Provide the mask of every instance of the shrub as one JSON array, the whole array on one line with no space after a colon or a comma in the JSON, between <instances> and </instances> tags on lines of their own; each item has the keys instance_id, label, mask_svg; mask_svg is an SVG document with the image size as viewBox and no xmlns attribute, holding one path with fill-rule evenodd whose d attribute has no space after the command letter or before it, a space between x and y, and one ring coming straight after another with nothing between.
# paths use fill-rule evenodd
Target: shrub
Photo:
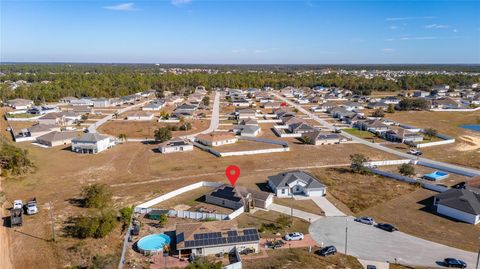
<instances>
[{"instance_id":1,"label":"shrub","mask_svg":"<svg viewBox=\"0 0 480 269\"><path fill-rule=\"evenodd\" d=\"M415 167L411 164L402 164L398 169L401 174L405 176L411 176L415 175Z\"/></svg>"},{"instance_id":2,"label":"shrub","mask_svg":"<svg viewBox=\"0 0 480 269\"><path fill-rule=\"evenodd\" d=\"M97 208L101 209L107 207L111 203L112 199L112 194L107 185L103 184L95 183L95 184L88 186L83 187L82 191L82 195L84 199L84 206L90 208Z\"/></svg>"},{"instance_id":3,"label":"shrub","mask_svg":"<svg viewBox=\"0 0 480 269\"><path fill-rule=\"evenodd\" d=\"M161 214L159 218L159 224L162 228L163 227L167 224L168 220L168 218L166 214Z\"/></svg>"},{"instance_id":4,"label":"shrub","mask_svg":"<svg viewBox=\"0 0 480 269\"><path fill-rule=\"evenodd\" d=\"M82 216L78 217L73 220L73 227L71 227L70 232L72 236L83 239L86 238L102 238L109 234L116 226L116 216L109 210L108 210L98 215L88 216Z\"/></svg>"},{"instance_id":5,"label":"shrub","mask_svg":"<svg viewBox=\"0 0 480 269\"><path fill-rule=\"evenodd\" d=\"M381 118L385 116L385 114L382 108L378 108L380 109L376 109L372 114L373 117L377 117Z\"/></svg>"},{"instance_id":6,"label":"shrub","mask_svg":"<svg viewBox=\"0 0 480 269\"><path fill-rule=\"evenodd\" d=\"M170 140L172 137L171 130L167 127L162 127L156 130L155 131L154 136L156 141L161 143Z\"/></svg>"},{"instance_id":7,"label":"shrub","mask_svg":"<svg viewBox=\"0 0 480 269\"><path fill-rule=\"evenodd\" d=\"M371 172L365 167L364 163L369 161L369 158L365 156L362 154L352 154L351 156L350 154L351 165L352 166L350 166L353 172L363 174L367 174Z\"/></svg>"}]
</instances>

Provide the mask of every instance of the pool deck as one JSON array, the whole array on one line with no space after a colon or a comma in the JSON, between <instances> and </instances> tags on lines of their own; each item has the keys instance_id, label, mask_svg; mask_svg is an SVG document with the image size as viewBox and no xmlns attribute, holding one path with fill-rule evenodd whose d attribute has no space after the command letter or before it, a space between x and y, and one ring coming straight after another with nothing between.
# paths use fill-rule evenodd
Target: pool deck
<instances>
[{"instance_id":1,"label":"pool deck","mask_svg":"<svg viewBox=\"0 0 480 269\"><path fill-rule=\"evenodd\" d=\"M182 261L175 257L170 256L166 257L163 257L162 253L157 255L153 255L152 258L153 262L150 266L151 269L161 269L165 268L165 260L166 258L166 262L167 268L185 268L189 263L186 259Z\"/></svg>"}]
</instances>

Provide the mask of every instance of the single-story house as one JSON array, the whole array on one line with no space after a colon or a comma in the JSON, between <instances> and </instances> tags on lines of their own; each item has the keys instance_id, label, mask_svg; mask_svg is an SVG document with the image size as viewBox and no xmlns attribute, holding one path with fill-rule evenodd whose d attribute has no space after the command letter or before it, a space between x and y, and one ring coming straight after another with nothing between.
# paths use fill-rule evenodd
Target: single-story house
<instances>
[{"instance_id":1,"label":"single-story house","mask_svg":"<svg viewBox=\"0 0 480 269\"><path fill-rule=\"evenodd\" d=\"M370 102L367 104L367 108L372 109L381 109L385 110L388 109L389 104L387 104L383 102Z\"/></svg>"},{"instance_id":2,"label":"single-story house","mask_svg":"<svg viewBox=\"0 0 480 269\"><path fill-rule=\"evenodd\" d=\"M79 153L88 154L95 154L103 151L114 146L116 143L115 138L97 133L87 133L79 137L72 139L72 151Z\"/></svg>"},{"instance_id":3,"label":"single-story house","mask_svg":"<svg viewBox=\"0 0 480 269\"><path fill-rule=\"evenodd\" d=\"M315 131L316 129L312 126L306 123L302 122L295 122L297 123L288 124L288 128L291 133L300 134L302 134Z\"/></svg>"},{"instance_id":4,"label":"single-story house","mask_svg":"<svg viewBox=\"0 0 480 269\"><path fill-rule=\"evenodd\" d=\"M175 111L170 114L170 119L174 120L177 119L183 118L188 119L190 119L194 117L194 112L192 111Z\"/></svg>"},{"instance_id":5,"label":"single-story house","mask_svg":"<svg viewBox=\"0 0 480 269\"><path fill-rule=\"evenodd\" d=\"M50 113L46 114L38 119L38 121L40 124L59 125L63 125L65 120L64 117L63 113L59 112L53 112L55 113Z\"/></svg>"},{"instance_id":6,"label":"single-story house","mask_svg":"<svg viewBox=\"0 0 480 269\"><path fill-rule=\"evenodd\" d=\"M193 149L193 144L184 139L178 138L176 138L169 141L162 143L159 145L158 150L162 153L170 153L177 152L192 151Z\"/></svg>"},{"instance_id":7,"label":"single-story house","mask_svg":"<svg viewBox=\"0 0 480 269\"><path fill-rule=\"evenodd\" d=\"M175 108L175 112L194 112L197 108L197 106L196 105L184 103L180 105Z\"/></svg>"},{"instance_id":8,"label":"single-story house","mask_svg":"<svg viewBox=\"0 0 480 269\"><path fill-rule=\"evenodd\" d=\"M281 106L281 102L276 102L271 101L263 103L262 102L261 107L262 107L266 109L271 109L280 108Z\"/></svg>"},{"instance_id":9,"label":"single-story house","mask_svg":"<svg viewBox=\"0 0 480 269\"><path fill-rule=\"evenodd\" d=\"M355 125L358 129L363 130L369 131L373 133L382 133L387 131L391 128L380 120L371 119L367 119L369 120L361 120L357 121L356 125Z\"/></svg>"},{"instance_id":10,"label":"single-story house","mask_svg":"<svg viewBox=\"0 0 480 269\"><path fill-rule=\"evenodd\" d=\"M233 98L231 102L233 106L238 107L249 107L250 105L250 101L247 100L243 98Z\"/></svg>"},{"instance_id":11,"label":"single-story house","mask_svg":"<svg viewBox=\"0 0 480 269\"><path fill-rule=\"evenodd\" d=\"M271 205L273 201L273 195L274 194L258 190L252 190L241 186L237 186L233 187L229 185L225 184L217 188L210 193L205 195L205 202L208 203L228 208L235 210L243 206L247 212L252 208L257 207L265 209Z\"/></svg>"},{"instance_id":12,"label":"single-story house","mask_svg":"<svg viewBox=\"0 0 480 269\"><path fill-rule=\"evenodd\" d=\"M205 134L201 134L196 136L195 139L196 142L209 146L214 146L212 147L236 143L238 139L235 135L227 132L211 132L213 133Z\"/></svg>"},{"instance_id":13,"label":"single-story house","mask_svg":"<svg viewBox=\"0 0 480 269\"><path fill-rule=\"evenodd\" d=\"M93 102L91 98L83 98L79 99L74 99L70 101L70 104L73 106L93 106Z\"/></svg>"},{"instance_id":14,"label":"single-story house","mask_svg":"<svg viewBox=\"0 0 480 269\"><path fill-rule=\"evenodd\" d=\"M328 132L324 132L317 130L310 132L306 132L301 135L304 140L308 140L310 144L317 145L322 145L335 144L340 142L340 135L334 133Z\"/></svg>"},{"instance_id":15,"label":"single-story house","mask_svg":"<svg viewBox=\"0 0 480 269\"><path fill-rule=\"evenodd\" d=\"M220 222L198 222L178 224L176 226L176 243L176 249L178 252L179 257L187 257L191 255L202 256L229 253L236 249L239 253L245 249L253 249L256 254L259 249L259 245L260 237L256 228L251 228L235 229L233 224L228 221L222 221Z\"/></svg>"},{"instance_id":16,"label":"single-story house","mask_svg":"<svg viewBox=\"0 0 480 269\"><path fill-rule=\"evenodd\" d=\"M138 121L149 121L153 119L154 115L153 113L142 113L138 112L127 116L127 120Z\"/></svg>"},{"instance_id":17,"label":"single-story house","mask_svg":"<svg viewBox=\"0 0 480 269\"><path fill-rule=\"evenodd\" d=\"M65 103L71 103L72 100L78 100L78 98L70 96L66 96L68 97L64 97L60 99L60 102Z\"/></svg>"},{"instance_id":18,"label":"single-story house","mask_svg":"<svg viewBox=\"0 0 480 269\"><path fill-rule=\"evenodd\" d=\"M256 118L257 112L256 114L256 110L247 108L243 109L237 109L235 113L237 119L241 119Z\"/></svg>"},{"instance_id":19,"label":"single-story house","mask_svg":"<svg viewBox=\"0 0 480 269\"><path fill-rule=\"evenodd\" d=\"M9 106L15 109L21 110L25 110L31 107L35 103L31 100L18 98L16 99L9 100L5 103Z\"/></svg>"},{"instance_id":20,"label":"single-story house","mask_svg":"<svg viewBox=\"0 0 480 269\"><path fill-rule=\"evenodd\" d=\"M107 107L111 106L110 101L109 99L105 98L99 98L97 99L92 99L93 106L96 107Z\"/></svg>"},{"instance_id":21,"label":"single-story house","mask_svg":"<svg viewBox=\"0 0 480 269\"><path fill-rule=\"evenodd\" d=\"M78 136L77 132L71 131L65 132L53 131L51 132L43 135L36 138L36 142L39 144L44 145L49 147L53 147L62 145L66 145L71 144L71 140L76 137Z\"/></svg>"},{"instance_id":22,"label":"single-story house","mask_svg":"<svg viewBox=\"0 0 480 269\"><path fill-rule=\"evenodd\" d=\"M155 100L148 104L143 107L142 108L143 111L157 111L161 109L164 105L165 104L163 100Z\"/></svg>"},{"instance_id":23,"label":"single-story house","mask_svg":"<svg viewBox=\"0 0 480 269\"><path fill-rule=\"evenodd\" d=\"M473 224L478 224L480 221L480 195L474 188L470 188L468 185L463 188L457 189L453 188L435 196L434 199L434 205L436 208L437 213L468 223Z\"/></svg>"},{"instance_id":24,"label":"single-story house","mask_svg":"<svg viewBox=\"0 0 480 269\"><path fill-rule=\"evenodd\" d=\"M240 121L239 125L258 125L258 121L256 119L252 118L246 118L248 119L244 119Z\"/></svg>"},{"instance_id":25,"label":"single-story house","mask_svg":"<svg viewBox=\"0 0 480 269\"><path fill-rule=\"evenodd\" d=\"M37 124L30 127L21 129L22 130L18 133L18 137L27 137L36 138L38 137L46 134L53 131L60 131L60 126L55 125L43 124Z\"/></svg>"},{"instance_id":26,"label":"single-story house","mask_svg":"<svg viewBox=\"0 0 480 269\"><path fill-rule=\"evenodd\" d=\"M261 129L258 125L235 125L233 128L233 132L238 135L242 136L251 137L255 137L260 133Z\"/></svg>"},{"instance_id":27,"label":"single-story house","mask_svg":"<svg viewBox=\"0 0 480 269\"><path fill-rule=\"evenodd\" d=\"M403 143L406 142L420 142L424 139L423 135L416 130L414 129L408 129L396 126L392 127L391 126L389 130L384 133L386 139L390 141Z\"/></svg>"},{"instance_id":28,"label":"single-story house","mask_svg":"<svg viewBox=\"0 0 480 269\"><path fill-rule=\"evenodd\" d=\"M322 196L326 195L326 191L327 187L323 184L318 181L314 176L309 173L302 171L289 171L268 177L268 184L271 189L277 197L288 197L292 195L304 195L309 197L318 196Z\"/></svg>"}]
</instances>

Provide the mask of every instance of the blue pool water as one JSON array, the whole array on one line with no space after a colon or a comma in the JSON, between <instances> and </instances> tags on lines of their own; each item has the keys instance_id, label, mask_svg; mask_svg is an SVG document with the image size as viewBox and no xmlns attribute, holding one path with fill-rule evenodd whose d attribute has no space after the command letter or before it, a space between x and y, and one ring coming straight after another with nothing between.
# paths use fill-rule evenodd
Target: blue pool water
<instances>
[{"instance_id":1,"label":"blue pool water","mask_svg":"<svg viewBox=\"0 0 480 269\"><path fill-rule=\"evenodd\" d=\"M473 124L469 125L462 125L459 127L466 129L480 132L480 124Z\"/></svg>"},{"instance_id":2,"label":"blue pool water","mask_svg":"<svg viewBox=\"0 0 480 269\"><path fill-rule=\"evenodd\" d=\"M435 180L433 181L444 179L448 177L448 173L443 172L439 171L435 171L435 172L429 174L425 174L424 177L431 180Z\"/></svg>"},{"instance_id":3,"label":"blue pool water","mask_svg":"<svg viewBox=\"0 0 480 269\"><path fill-rule=\"evenodd\" d=\"M170 237L164 234L153 234L144 237L140 239L137 243L138 248L144 251L157 251L162 250L165 244L169 245L171 240Z\"/></svg>"}]
</instances>

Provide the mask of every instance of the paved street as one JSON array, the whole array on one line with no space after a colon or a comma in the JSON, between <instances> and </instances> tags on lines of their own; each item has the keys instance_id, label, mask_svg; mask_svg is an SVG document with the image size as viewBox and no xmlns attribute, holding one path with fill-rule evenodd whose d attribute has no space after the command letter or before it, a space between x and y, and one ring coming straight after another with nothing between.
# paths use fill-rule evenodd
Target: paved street
<instances>
[{"instance_id":1,"label":"paved street","mask_svg":"<svg viewBox=\"0 0 480 269\"><path fill-rule=\"evenodd\" d=\"M293 216L307 221L312 222L321 218L323 217L321 216L296 209L293 209L293 215ZM292 213L292 209L289 207L280 205L273 203L269 206L269 208L267 209L279 212L287 215L291 215Z\"/></svg>"},{"instance_id":2,"label":"paved street","mask_svg":"<svg viewBox=\"0 0 480 269\"><path fill-rule=\"evenodd\" d=\"M468 264L468 268L475 268L477 254L457 249L422 239L400 232L396 232L390 233L369 225L358 223L353 221L353 217L348 217L348 235L347 254L355 256L360 259L376 261L391 262L396 258L399 263L421 266L440 266L435 262L440 261L447 257L455 257L463 260ZM338 251L345 253L346 217L328 217L318 219L309 227L309 231L312 237L318 244L331 245L336 246Z\"/></svg>"},{"instance_id":3,"label":"paved street","mask_svg":"<svg viewBox=\"0 0 480 269\"><path fill-rule=\"evenodd\" d=\"M189 139L193 139L196 136L200 134L207 134L213 132L218 128L219 124L220 101L220 92L216 91L218 92L215 92L214 102L213 106L211 119L209 128L198 133L193 134L182 137Z\"/></svg>"},{"instance_id":4,"label":"paved street","mask_svg":"<svg viewBox=\"0 0 480 269\"><path fill-rule=\"evenodd\" d=\"M349 138L358 143L364 144L364 145L408 159L417 159L417 158L404 152L401 152L384 146L380 144L375 144L342 131L342 135ZM480 175L480 170L464 167L447 163L436 161L430 159L424 158L418 158L418 160L427 164L438 166L439 169L447 170L455 170L470 174L470 176ZM320 118L309 111L276 93L273 93L274 96L290 105L294 107L301 112L307 115L311 118L318 122L328 129L333 130L335 127L331 124Z\"/></svg>"}]
</instances>

